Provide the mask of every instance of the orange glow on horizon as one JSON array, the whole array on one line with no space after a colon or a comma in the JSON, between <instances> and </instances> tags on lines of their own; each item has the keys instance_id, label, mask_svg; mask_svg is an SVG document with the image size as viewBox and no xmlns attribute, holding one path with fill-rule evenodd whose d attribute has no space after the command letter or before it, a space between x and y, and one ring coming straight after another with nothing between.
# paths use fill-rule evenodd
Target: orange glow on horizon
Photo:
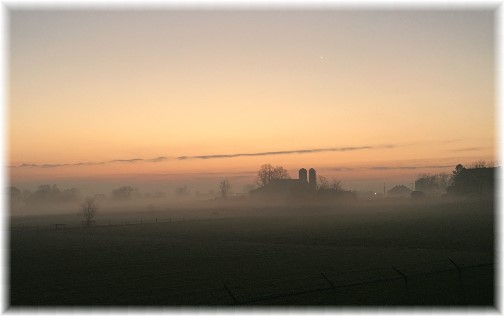
<instances>
[{"instance_id":1,"label":"orange glow on horizon","mask_svg":"<svg viewBox=\"0 0 504 316\"><path fill-rule=\"evenodd\" d=\"M253 173L264 163L285 166L295 178L297 168L317 167L327 175L353 180L386 177L408 181L414 173L451 171L433 167L480 160L495 160L494 81L494 17L492 11L442 12L345 12L341 11L309 12L100 12L14 11L11 17L9 131L9 164L69 164L165 156L170 158L163 162L111 163L90 166L38 167L10 168L11 181L34 181L67 178L86 178L103 179L124 175L136 175L140 178L153 180L164 174L176 175L214 173ZM269 152L342 147L379 146L388 144L396 147L341 151L210 159L177 160L181 156L214 155ZM410 163L419 169L393 169ZM386 171L371 169L375 166L392 167ZM352 171L333 171L338 167L347 167Z\"/></svg>"}]
</instances>

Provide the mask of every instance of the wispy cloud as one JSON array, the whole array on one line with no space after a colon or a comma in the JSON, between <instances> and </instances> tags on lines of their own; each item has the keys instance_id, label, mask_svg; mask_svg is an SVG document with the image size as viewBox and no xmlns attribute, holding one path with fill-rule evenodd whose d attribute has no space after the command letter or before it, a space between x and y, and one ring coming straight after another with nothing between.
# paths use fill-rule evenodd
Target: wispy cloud
<instances>
[{"instance_id":1,"label":"wispy cloud","mask_svg":"<svg viewBox=\"0 0 504 316\"><path fill-rule=\"evenodd\" d=\"M287 151L273 151L267 152L247 153L225 154L212 155L190 156L186 156L176 157L180 160L193 159L211 159L228 158L258 156L286 155L295 154L302 154L324 152L348 151L352 151L369 149L392 148L396 147L396 145L381 145L379 146L370 146L348 147L325 148L317 149L303 149Z\"/></svg>"},{"instance_id":2,"label":"wispy cloud","mask_svg":"<svg viewBox=\"0 0 504 316\"><path fill-rule=\"evenodd\" d=\"M160 157L149 159L148 158L147 162L160 162L168 160L170 158L161 156Z\"/></svg>"},{"instance_id":3,"label":"wispy cloud","mask_svg":"<svg viewBox=\"0 0 504 316\"><path fill-rule=\"evenodd\" d=\"M73 163L51 164L31 164L25 163L15 166L8 166L11 168L26 168L30 167L39 168L54 168L58 167L77 166L85 166L100 165L112 163L126 163L149 162L159 162L164 161L169 159L166 157L156 157L158 158L146 159L137 158L127 159L118 159L106 161L96 162L83 162Z\"/></svg>"},{"instance_id":4,"label":"wispy cloud","mask_svg":"<svg viewBox=\"0 0 504 316\"><path fill-rule=\"evenodd\" d=\"M204 160L209 159L218 159L242 157L269 156L280 155L305 154L324 152L340 152L379 149L385 149L398 147L398 145L378 145L376 146L339 147L311 149L301 149L285 151L270 151L266 152L244 153L221 154L203 155L184 156L174 157L161 156L154 158L146 159L140 158L120 159L98 162L83 162L73 163L51 164L31 164L25 163L15 166L9 166L12 168L51 168L71 166L83 166L100 165L112 163L128 163L151 162L161 162L175 159L176 160L189 160L200 159Z\"/></svg>"},{"instance_id":5,"label":"wispy cloud","mask_svg":"<svg viewBox=\"0 0 504 316\"><path fill-rule=\"evenodd\" d=\"M354 170L354 168L348 167L334 167L330 168L325 168L325 170L334 171L350 171Z\"/></svg>"}]
</instances>

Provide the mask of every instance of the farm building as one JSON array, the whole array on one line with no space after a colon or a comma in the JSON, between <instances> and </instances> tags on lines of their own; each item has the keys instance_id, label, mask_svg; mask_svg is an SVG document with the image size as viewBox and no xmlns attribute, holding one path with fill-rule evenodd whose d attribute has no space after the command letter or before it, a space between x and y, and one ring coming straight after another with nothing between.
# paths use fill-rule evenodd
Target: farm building
<instances>
[{"instance_id":1,"label":"farm building","mask_svg":"<svg viewBox=\"0 0 504 316\"><path fill-rule=\"evenodd\" d=\"M397 185L388 191L387 192L387 198L405 198L410 197L412 190L407 187L403 185Z\"/></svg>"},{"instance_id":2,"label":"farm building","mask_svg":"<svg viewBox=\"0 0 504 316\"><path fill-rule=\"evenodd\" d=\"M316 171L312 167L309 171L309 179L307 169L303 168L299 170L299 179L278 179L272 180L269 184L254 190L249 193L252 198L283 199L296 194L301 194L316 190Z\"/></svg>"}]
</instances>

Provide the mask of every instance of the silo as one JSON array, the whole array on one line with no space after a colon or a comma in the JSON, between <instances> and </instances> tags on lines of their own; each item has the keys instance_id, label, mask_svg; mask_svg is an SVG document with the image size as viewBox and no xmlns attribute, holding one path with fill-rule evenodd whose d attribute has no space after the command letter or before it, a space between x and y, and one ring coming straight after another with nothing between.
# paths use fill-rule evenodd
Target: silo
<instances>
[{"instance_id":1,"label":"silo","mask_svg":"<svg viewBox=\"0 0 504 316\"><path fill-rule=\"evenodd\" d=\"M301 168L300 170L299 168L299 180L302 181L306 182L308 181L307 174L307 170L305 168Z\"/></svg>"},{"instance_id":2,"label":"silo","mask_svg":"<svg viewBox=\"0 0 504 316\"><path fill-rule=\"evenodd\" d=\"M311 168L309 170L309 184L312 189L316 189L316 173L315 169Z\"/></svg>"}]
</instances>

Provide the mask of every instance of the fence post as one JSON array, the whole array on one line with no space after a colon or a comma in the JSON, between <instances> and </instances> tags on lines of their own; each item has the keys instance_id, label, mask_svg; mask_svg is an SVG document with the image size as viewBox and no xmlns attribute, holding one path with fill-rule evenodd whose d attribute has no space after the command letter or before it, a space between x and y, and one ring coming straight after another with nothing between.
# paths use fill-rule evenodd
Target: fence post
<instances>
[{"instance_id":1,"label":"fence post","mask_svg":"<svg viewBox=\"0 0 504 316\"><path fill-rule=\"evenodd\" d=\"M324 278L329 284L331 288L333 295L333 302L335 305L336 301L336 290L334 285L327 277L324 273L321 273L321 274Z\"/></svg>"},{"instance_id":2,"label":"fence post","mask_svg":"<svg viewBox=\"0 0 504 316\"><path fill-rule=\"evenodd\" d=\"M230 290L225 284L224 287L224 288L229 295L232 299L235 305L239 304L238 303L238 300L236 298Z\"/></svg>"},{"instance_id":3,"label":"fence post","mask_svg":"<svg viewBox=\"0 0 504 316\"><path fill-rule=\"evenodd\" d=\"M448 257L448 259L456 268L458 272L459 283L461 288L461 290L460 303L465 304L466 304L466 301L465 288L462 273L462 271L459 265L456 264L452 259Z\"/></svg>"}]
</instances>

